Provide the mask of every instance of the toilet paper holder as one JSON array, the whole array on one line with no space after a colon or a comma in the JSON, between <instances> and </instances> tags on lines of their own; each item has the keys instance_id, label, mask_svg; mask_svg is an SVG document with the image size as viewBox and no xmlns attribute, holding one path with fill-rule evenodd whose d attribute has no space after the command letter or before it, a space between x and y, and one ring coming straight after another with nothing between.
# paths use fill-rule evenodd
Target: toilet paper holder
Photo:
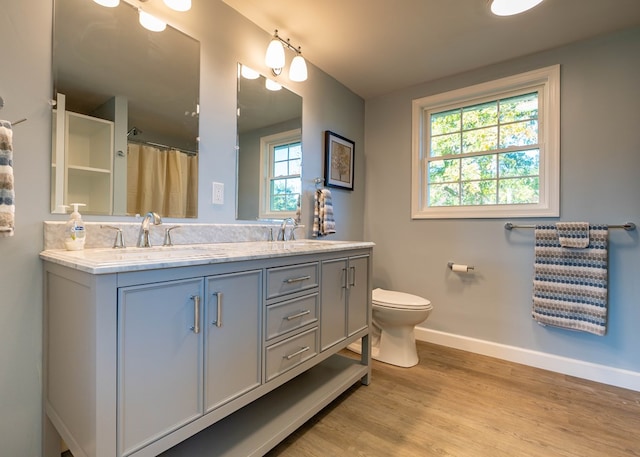
<instances>
[{"instance_id":1,"label":"toilet paper holder","mask_svg":"<svg viewBox=\"0 0 640 457\"><path fill-rule=\"evenodd\" d=\"M474 270L474 266L467 265L461 264L457 264L453 262L448 262L447 264L448 268L452 270L452 271L461 272L467 272L472 271Z\"/></svg>"}]
</instances>

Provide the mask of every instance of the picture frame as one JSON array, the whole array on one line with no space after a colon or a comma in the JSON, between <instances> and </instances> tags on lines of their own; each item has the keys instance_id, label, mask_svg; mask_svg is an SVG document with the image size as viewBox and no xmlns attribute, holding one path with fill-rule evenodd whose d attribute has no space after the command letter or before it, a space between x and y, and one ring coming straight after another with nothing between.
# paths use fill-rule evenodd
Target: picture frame
<instances>
[{"instance_id":1,"label":"picture frame","mask_svg":"<svg viewBox=\"0 0 640 457\"><path fill-rule=\"evenodd\" d=\"M325 131L325 186L350 190L354 190L354 164L355 142L333 132L329 131Z\"/></svg>"}]
</instances>

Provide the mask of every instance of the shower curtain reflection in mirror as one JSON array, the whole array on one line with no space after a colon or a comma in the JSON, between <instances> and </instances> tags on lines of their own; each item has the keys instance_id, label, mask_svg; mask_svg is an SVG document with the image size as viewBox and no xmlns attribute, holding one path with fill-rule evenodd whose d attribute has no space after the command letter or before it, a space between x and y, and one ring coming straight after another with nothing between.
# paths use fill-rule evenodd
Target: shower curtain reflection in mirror
<instances>
[{"instance_id":1,"label":"shower curtain reflection in mirror","mask_svg":"<svg viewBox=\"0 0 640 457\"><path fill-rule=\"evenodd\" d=\"M197 201L198 155L172 149L129 142L127 158L127 211L128 215L143 214L152 211L167 217L197 217Z\"/></svg>"}]
</instances>

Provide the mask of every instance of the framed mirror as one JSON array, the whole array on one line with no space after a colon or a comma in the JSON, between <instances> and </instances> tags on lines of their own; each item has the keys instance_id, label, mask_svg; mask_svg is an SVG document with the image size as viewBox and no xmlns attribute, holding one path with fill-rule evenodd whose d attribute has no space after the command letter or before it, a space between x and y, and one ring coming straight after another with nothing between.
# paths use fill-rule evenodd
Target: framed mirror
<instances>
[{"instance_id":1,"label":"framed mirror","mask_svg":"<svg viewBox=\"0 0 640 457\"><path fill-rule=\"evenodd\" d=\"M123 1L116 8L108 8L87 0L54 0L53 61L54 98L57 102L52 114L53 124L51 211L62 212L60 206L84 202L83 214L134 215L154 211L164 217L197 217L198 142L200 42L169 26L163 32L152 32L140 26L137 8Z\"/></svg>"},{"instance_id":2,"label":"framed mirror","mask_svg":"<svg viewBox=\"0 0 640 457\"><path fill-rule=\"evenodd\" d=\"M250 69L239 63L238 69L237 124L237 164L236 215L238 220L279 219L294 217L298 214L302 189L301 181L302 167L302 97Z\"/></svg>"}]
</instances>

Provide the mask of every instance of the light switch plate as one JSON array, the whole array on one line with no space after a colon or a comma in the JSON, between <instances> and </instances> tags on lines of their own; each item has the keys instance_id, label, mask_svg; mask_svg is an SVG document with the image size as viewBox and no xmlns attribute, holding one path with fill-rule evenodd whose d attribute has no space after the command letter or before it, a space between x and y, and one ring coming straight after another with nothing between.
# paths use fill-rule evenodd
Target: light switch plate
<instances>
[{"instance_id":1,"label":"light switch plate","mask_svg":"<svg viewBox=\"0 0 640 457\"><path fill-rule=\"evenodd\" d=\"M220 205L224 204L224 185L223 183L213 182L212 185L212 203Z\"/></svg>"}]
</instances>

